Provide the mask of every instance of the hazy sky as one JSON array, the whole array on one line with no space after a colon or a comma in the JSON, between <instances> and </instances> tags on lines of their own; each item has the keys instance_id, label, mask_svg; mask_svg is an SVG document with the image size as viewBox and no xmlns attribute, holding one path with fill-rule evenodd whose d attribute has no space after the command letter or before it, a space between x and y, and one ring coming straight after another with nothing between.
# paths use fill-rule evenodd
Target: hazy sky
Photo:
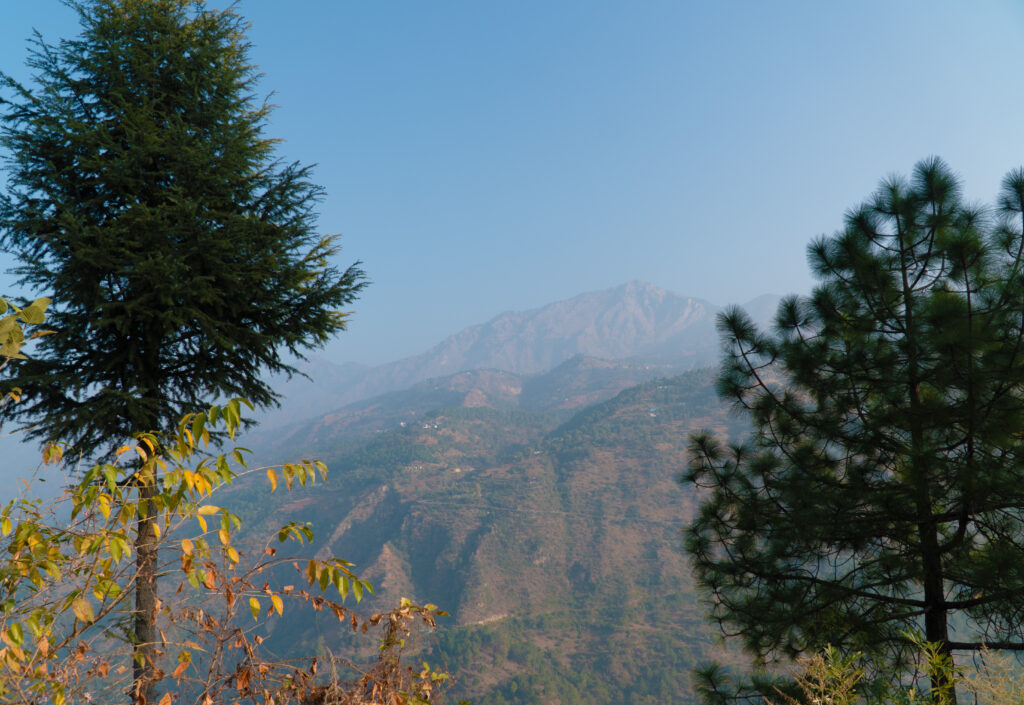
<instances>
[{"instance_id":1,"label":"hazy sky","mask_svg":"<svg viewBox=\"0 0 1024 705\"><path fill-rule=\"evenodd\" d=\"M360 258L373 282L356 306L350 329L325 352L334 361L382 362L421 351L447 335L509 309L523 309L637 279L720 304L810 289L804 247L813 236L839 228L844 211L866 197L886 174L908 171L922 157L938 153L962 176L969 198L991 202L1005 171L1024 163L1024 91L1020 90L1020 51L1024 43L1024 10L1018 2L766 2L442 1L244 0L237 7L251 22L252 59L265 73L262 88L277 106L267 134L281 138L280 156L318 165L314 174L329 194L321 206L321 230L344 233L345 262ZM51 41L77 32L74 13L56 0L2 1L0 69L24 80L25 41L34 27Z\"/></svg>"}]
</instances>

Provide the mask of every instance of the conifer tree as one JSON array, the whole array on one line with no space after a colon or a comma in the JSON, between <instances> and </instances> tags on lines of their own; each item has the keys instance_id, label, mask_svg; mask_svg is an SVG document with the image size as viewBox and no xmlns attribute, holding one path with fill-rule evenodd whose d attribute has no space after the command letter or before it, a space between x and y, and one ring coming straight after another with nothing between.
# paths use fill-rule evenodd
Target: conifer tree
<instances>
[{"instance_id":1,"label":"conifer tree","mask_svg":"<svg viewBox=\"0 0 1024 705\"><path fill-rule=\"evenodd\" d=\"M310 167L275 159L275 141L263 135L270 106L254 98L259 73L249 60L244 21L232 10L210 11L201 0L66 0L80 15L81 34L53 45L36 36L29 57L35 84L26 87L4 76L0 141L7 151L7 188L0 202L0 234L4 248L19 258L20 284L53 298L47 325L57 332L41 339L12 382L25 393L11 413L30 425L28 434L42 440L60 439L87 457L99 457L135 433L173 428L178 418L218 398L245 397L261 407L276 403L276 394L261 377L268 372L295 372L288 355L300 357L346 327L340 308L353 301L366 280L358 265L339 271L332 265L338 240L316 235L314 207L323 192L309 180ZM137 684L145 686L146 650L157 641L151 618L156 602L154 540L143 501L137 541ZM156 477L142 498L155 496Z\"/></svg>"},{"instance_id":2,"label":"conifer tree","mask_svg":"<svg viewBox=\"0 0 1024 705\"><path fill-rule=\"evenodd\" d=\"M1024 650L1024 183L1024 169L1008 174L995 209L973 208L962 203L958 181L943 162L933 157L916 165L911 179L893 178L882 183L872 198L846 215L844 230L809 245L809 262L820 283L808 298L791 297L780 303L773 331L760 332L739 308L722 313L718 322L727 350L717 387L748 417L754 430L744 442L725 444L706 432L691 438L691 465L685 479L708 492L685 540L699 582L708 593L714 620L758 658L793 657L834 645L847 653L860 652L881 671L898 672L909 665L914 647L907 634L920 630L945 658L983 648ZM930 672L934 693L942 690L949 672ZM704 692L717 690L714 671L707 671Z\"/></svg>"}]
</instances>

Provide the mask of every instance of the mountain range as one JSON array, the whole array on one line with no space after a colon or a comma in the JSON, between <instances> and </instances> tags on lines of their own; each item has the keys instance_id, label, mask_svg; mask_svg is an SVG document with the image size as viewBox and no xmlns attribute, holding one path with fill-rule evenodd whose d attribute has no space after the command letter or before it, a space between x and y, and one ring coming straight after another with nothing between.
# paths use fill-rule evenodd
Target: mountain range
<instances>
[{"instance_id":1,"label":"mountain range","mask_svg":"<svg viewBox=\"0 0 1024 705\"><path fill-rule=\"evenodd\" d=\"M485 703L643 703L694 702L687 675L702 659L734 660L736 655L722 650L707 624L681 549L681 537L699 498L676 480L685 467L689 433L702 429L739 437L745 427L714 395L712 369L719 346L713 325L715 306L635 282L530 311L503 314L444 340L421 355L374 368L311 365L315 384L294 381L285 390L290 400L252 441L262 463L318 456L332 468L326 484L304 493L266 495L266 487L239 487L232 499L255 528L273 532L286 518L312 522L318 536L310 552L344 557L378 588L367 609L395 604L401 597L439 604L453 615L448 625L422 644L424 657L446 664L456 677L455 696ZM280 648L341 650L352 647L333 625L315 614L275 623L268 638ZM763 297L749 304L751 316L764 322L778 297Z\"/></svg>"},{"instance_id":2,"label":"mountain range","mask_svg":"<svg viewBox=\"0 0 1024 705\"><path fill-rule=\"evenodd\" d=\"M404 390L424 380L476 369L489 369L530 376L545 373L576 356L642 364L666 374L716 363L719 347L714 318L721 308L702 299L682 296L641 281L633 281L615 288L583 294L533 310L501 313L485 323L466 328L420 354L376 366L353 363L337 364L314 358L299 367L304 376L275 380L274 387L293 402L259 417L264 428L277 428L395 390ZM774 314L779 296L763 295L742 305L757 323L764 326Z\"/></svg>"}]
</instances>

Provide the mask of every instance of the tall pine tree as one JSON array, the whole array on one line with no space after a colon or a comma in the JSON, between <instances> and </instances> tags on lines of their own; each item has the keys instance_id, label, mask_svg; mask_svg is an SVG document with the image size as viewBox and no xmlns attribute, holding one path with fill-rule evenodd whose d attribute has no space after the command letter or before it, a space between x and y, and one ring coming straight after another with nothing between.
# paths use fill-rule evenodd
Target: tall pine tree
<instances>
[{"instance_id":1,"label":"tall pine tree","mask_svg":"<svg viewBox=\"0 0 1024 705\"><path fill-rule=\"evenodd\" d=\"M274 141L263 135L269 107L253 98L259 73L249 61L244 21L231 10L209 11L201 0L67 0L80 16L81 34L52 46L37 36L29 58L35 84L25 87L5 76L0 141L8 152L7 189L0 202L1 244L21 261L16 271L23 286L53 297L47 325L57 332L40 340L12 383L24 390L23 400L12 410L38 439L61 439L86 456L99 456L134 433L171 427L180 416L218 397L246 397L261 407L275 403L275 393L262 376L269 372L295 372L288 359L320 345L346 326L341 308L353 301L366 280L358 265L339 271L331 263L337 252L337 239L316 235L314 207L323 192L309 180L310 168L274 158ZM157 602L151 520L142 500L137 542L136 686L139 696L152 700L145 672L158 634L151 618ZM153 477L143 499L155 493Z\"/></svg>"},{"instance_id":2,"label":"tall pine tree","mask_svg":"<svg viewBox=\"0 0 1024 705\"><path fill-rule=\"evenodd\" d=\"M705 500L685 539L699 582L707 590L714 620L759 658L792 657L833 645L897 672L911 663L913 647L906 633L919 630L947 656L983 648L1024 650L1024 243L1024 169L1008 174L996 209L971 208L962 203L958 180L939 159L919 162L911 179L886 180L871 199L846 215L845 230L811 243L808 260L820 283L809 298L788 298L780 304L773 331L760 332L740 309L728 310L718 321L727 349L718 391L747 415L754 431L743 443L725 444L706 433L692 437L688 481L706 489ZM931 672L932 687L946 686L948 673Z\"/></svg>"}]
</instances>

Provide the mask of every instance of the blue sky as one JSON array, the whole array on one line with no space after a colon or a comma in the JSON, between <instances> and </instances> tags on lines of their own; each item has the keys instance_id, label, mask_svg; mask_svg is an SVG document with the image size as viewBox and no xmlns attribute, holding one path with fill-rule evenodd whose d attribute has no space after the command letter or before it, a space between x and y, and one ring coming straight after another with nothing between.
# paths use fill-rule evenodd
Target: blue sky
<instances>
[{"instance_id":1,"label":"blue sky","mask_svg":"<svg viewBox=\"0 0 1024 705\"><path fill-rule=\"evenodd\" d=\"M251 21L252 59L265 74L261 87L278 107L268 128L286 159L318 164L314 177L328 190L321 209L320 229L344 234L345 260L361 259L373 283L356 306L350 329L324 352L333 361L381 362L416 353L455 331L506 310L523 309L637 279L720 304L745 301L763 293L804 292L812 286L803 251L810 238L840 227L843 212L867 196L885 175L908 171L919 158L938 153L962 176L969 198L991 202L1005 171L1024 163L1024 91L1020 91L1019 52L1024 43L1024 11L1018 3L892 2L610 2L594 0L462 2L299 0L245 0L237 8ZM24 80L25 41L35 27L51 40L76 33L75 14L56 0L6 3L0 28L0 69Z\"/></svg>"}]
</instances>

